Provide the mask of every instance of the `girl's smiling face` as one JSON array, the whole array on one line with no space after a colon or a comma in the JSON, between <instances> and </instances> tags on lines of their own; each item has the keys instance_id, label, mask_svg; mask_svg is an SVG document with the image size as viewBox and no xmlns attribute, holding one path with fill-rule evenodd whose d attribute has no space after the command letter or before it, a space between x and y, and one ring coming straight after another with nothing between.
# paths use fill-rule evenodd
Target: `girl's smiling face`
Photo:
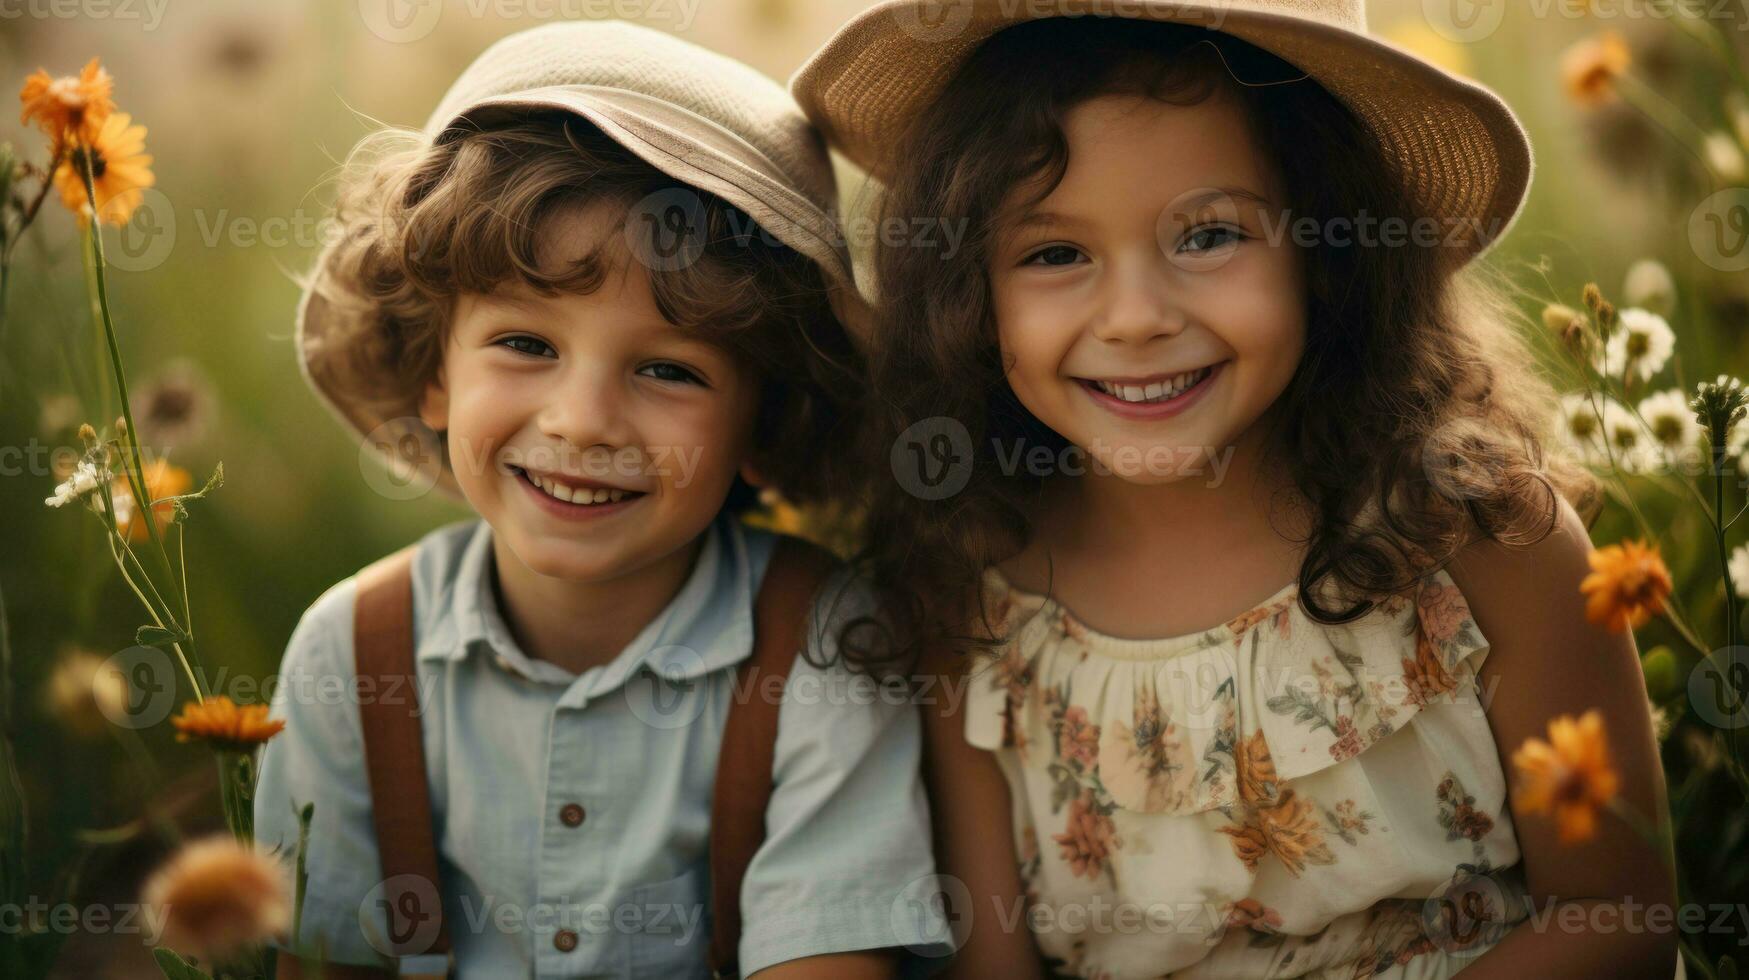
<instances>
[{"instance_id":1,"label":"girl's smiling face","mask_svg":"<svg viewBox=\"0 0 1749 980\"><path fill-rule=\"evenodd\" d=\"M1030 208L1005 207L991 261L992 302L1009 385L1032 414L1122 478L1136 483L1163 483L1206 469L1206 454L1223 454L1238 443L1288 386L1305 345L1305 300L1300 257L1284 228L1280 184L1256 145L1241 104L1223 90L1188 107L1136 95L1102 95L1078 105L1064 118L1067 168L1057 187ZM1023 186L1009 200L1024 203Z\"/></svg>"},{"instance_id":2,"label":"girl's smiling face","mask_svg":"<svg viewBox=\"0 0 1749 980\"><path fill-rule=\"evenodd\" d=\"M624 246L614 207L594 204L555 215L542 242L542 264L573 261L601 241L607 263L597 289L546 296L518 282L486 295L464 294L457 300L438 378L427 389L420 416L435 429L446 430L452 464L464 496L524 564L539 574L578 580L612 579L669 556L695 539L717 514L751 450L759 381L726 351L667 321L656 306L647 272Z\"/></svg>"}]
</instances>

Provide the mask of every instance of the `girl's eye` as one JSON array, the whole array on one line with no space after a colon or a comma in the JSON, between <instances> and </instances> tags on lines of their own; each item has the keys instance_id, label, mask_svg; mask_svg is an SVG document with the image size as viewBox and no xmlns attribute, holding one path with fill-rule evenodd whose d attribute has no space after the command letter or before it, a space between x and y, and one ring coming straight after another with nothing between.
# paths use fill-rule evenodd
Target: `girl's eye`
<instances>
[{"instance_id":1,"label":"girl's eye","mask_svg":"<svg viewBox=\"0 0 1749 980\"><path fill-rule=\"evenodd\" d=\"M639 373L645 374L660 381L703 385L703 381L697 374L686 368L671 362L656 362L639 369Z\"/></svg>"},{"instance_id":2,"label":"girl's eye","mask_svg":"<svg viewBox=\"0 0 1749 980\"><path fill-rule=\"evenodd\" d=\"M1072 246L1062 245L1051 245L1039 250L1028 257L1022 264L1030 264L1052 266L1061 266L1074 263L1081 254L1079 250Z\"/></svg>"},{"instance_id":3,"label":"girl's eye","mask_svg":"<svg viewBox=\"0 0 1749 980\"><path fill-rule=\"evenodd\" d=\"M499 345L523 354L540 357L547 356L546 352L552 351L551 347L543 341L532 337L518 335L504 338L496 342Z\"/></svg>"},{"instance_id":4,"label":"girl's eye","mask_svg":"<svg viewBox=\"0 0 1749 980\"><path fill-rule=\"evenodd\" d=\"M1235 229L1224 226L1208 226L1194 231L1185 239L1183 250L1190 251L1210 251L1232 242L1237 242L1247 237Z\"/></svg>"}]
</instances>

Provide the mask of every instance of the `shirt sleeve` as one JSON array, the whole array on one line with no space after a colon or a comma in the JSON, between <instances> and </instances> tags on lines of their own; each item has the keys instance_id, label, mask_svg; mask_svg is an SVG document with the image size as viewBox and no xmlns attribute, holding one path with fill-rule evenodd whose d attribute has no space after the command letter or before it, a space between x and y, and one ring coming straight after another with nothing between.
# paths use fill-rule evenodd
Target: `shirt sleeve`
<instances>
[{"instance_id":1,"label":"shirt sleeve","mask_svg":"<svg viewBox=\"0 0 1749 980\"><path fill-rule=\"evenodd\" d=\"M299 832L298 811L306 804L314 804L305 857L307 878L298 937L292 937L288 947L331 963L386 967L392 962L373 947L370 936L386 948L387 920L371 892L380 884L380 868L363 751L352 637L355 580L347 580L323 595L301 618L289 641L271 701L270 717L286 721L285 728L264 745L253 804L257 847L275 854L285 867L288 881L294 881Z\"/></svg>"},{"instance_id":2,"label":"shirt sleeve","mask_svg":"<svg viewBox=\"0 0 1749 980\"><path fill-rule=\"evenodd\" d=\"M875 607L866 592L847 588L841 575L824 588L809 629L809 655L796 660L786 686L774 752L774 789L766 815L766 839L752 859L742 885L743 928L738 963L743 976L790 959L893 947L902 951L901 976L925 976L944 966L952 950L949 930L938 903L928 900L935 892L929 811L920 776L921 720L905 686L848 669L837 657L837 628L846 621Z\"/></svg>"}]
</instances>

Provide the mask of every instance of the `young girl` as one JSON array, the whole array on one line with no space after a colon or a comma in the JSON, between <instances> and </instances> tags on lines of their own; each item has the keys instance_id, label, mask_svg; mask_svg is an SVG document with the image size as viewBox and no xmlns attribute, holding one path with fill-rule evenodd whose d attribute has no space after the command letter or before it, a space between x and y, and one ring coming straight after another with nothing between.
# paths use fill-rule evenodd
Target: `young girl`
<instances>
[{"instance_id":1,"label":"young girl","mask_svg":"<svg viewBox=\"0 0 1749 980\"><path fill-rule=\"evenodd\" d=\"M1662 779L1632 637L1588 624L1578 584L1587 571L1589 478L1542 453L1549 394L1507 323L1506 307L1467 264L1511 223L1529 180L1529 149L1511 112L1492 95L1365 36L1360 3L1125 4L1122 16L1027 20L1031 5L968 3L927 19L917 1L895 0L852 22L796 76L791 91L836 145L886 184L882 215L967 222L958 254L898 246L878 251L875 386L888 410L871 449L891 472L873 491L872 566L907 648L964 674L968 697L937 699L929 766L941 871L960 880L961 975L1137 978L1655 976L1673 974L1672 883L1654 848L1608 814L1588 840L1570 844L1508 789L1509 754L1558 716L1600 709L1622 801L1649 817L1662 813Z\"/></svg>"}]
</instances>

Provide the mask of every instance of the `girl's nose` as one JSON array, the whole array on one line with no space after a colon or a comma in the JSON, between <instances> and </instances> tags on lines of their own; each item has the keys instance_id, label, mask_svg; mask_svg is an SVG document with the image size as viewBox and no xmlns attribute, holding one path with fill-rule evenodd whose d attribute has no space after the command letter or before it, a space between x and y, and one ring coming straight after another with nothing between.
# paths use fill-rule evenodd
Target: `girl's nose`
<instances>
[{"instance_id":1,"label":"girl's nose","mask_svg":"<svg viewBox=\"0 0 1749 980\"><path fill-rule=\"evenodd\" d=\"M1139 344L1161 337L1170 337L1183 331L1186 321L1185 312L1173 296L1173 288L1168 276L1155 262L1138 260L1112 263L1100 287L1101 293L1091 331L1098 339L1111 342Z\"/></svg>"}]
</instances>

